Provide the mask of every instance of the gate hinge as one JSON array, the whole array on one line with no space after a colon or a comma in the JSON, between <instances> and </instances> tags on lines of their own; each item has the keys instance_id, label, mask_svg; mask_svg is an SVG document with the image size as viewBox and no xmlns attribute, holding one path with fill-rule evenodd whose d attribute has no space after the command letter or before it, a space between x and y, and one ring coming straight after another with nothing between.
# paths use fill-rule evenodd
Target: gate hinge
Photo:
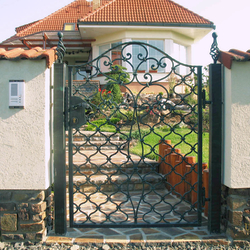
<instances>
[{"instance_id":1,"label":"gate hinge","mask_svg":"<svg viewBox=\"0 0 250 250\"><path fill-rule=\"evenodd\" d=\"M212 104L212 102L211 101L207 101L206 98L206 93L205 89L203 89L202 94L203 105L203 109L205 109L205 106L208 104Z\"/></svg>"},{"instance_id":2,"label":"gate hinge","mask_svg":"<svg viewBox=\"0 0 250 250\"><path fill-rule=\"evenodd\" d=\"M210 201L210 198L206 198L205 195L205 187L202 187L202 206L204 207L205 206L205 202L208 201Z\"/></svg>"}]
</instances>

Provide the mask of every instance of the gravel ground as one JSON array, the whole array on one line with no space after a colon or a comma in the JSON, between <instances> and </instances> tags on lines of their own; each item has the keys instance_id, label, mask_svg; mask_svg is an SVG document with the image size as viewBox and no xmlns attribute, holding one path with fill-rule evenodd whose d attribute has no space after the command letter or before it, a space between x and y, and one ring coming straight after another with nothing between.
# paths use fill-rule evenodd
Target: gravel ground
<instances>
[{"instance_id":1,"label":"gravel ground","mask_svg":"<svg viewBox=\"0 0 250 250\"><path fill-rule=\"evenodd\" d=\"M248 241L241 241L237 243L232 243L228 245L211 245L199 242L169 243L141 244L125 244L127 245L121 244L94 244L94 243L81 246L76 245L70 246L62 244L57 244L57 243L49 245L43 244L21 243L4 243L0 242L0 249L6 250L19 249L55 250L113 250L111 249L118 250L130 250L134 249L143 250L180 250L184 249L193 250L236 250L244 249L246 250L250 250L250 245Z\"/></svg>"}]
</instances>

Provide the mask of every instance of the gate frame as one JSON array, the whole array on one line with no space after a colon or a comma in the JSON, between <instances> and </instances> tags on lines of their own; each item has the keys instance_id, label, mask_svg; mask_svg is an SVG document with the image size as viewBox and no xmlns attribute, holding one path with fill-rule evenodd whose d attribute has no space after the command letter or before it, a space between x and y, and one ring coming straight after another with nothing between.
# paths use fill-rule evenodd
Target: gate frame
<instances>
[{"instance_id":1,"label":"gate frame","mask_svg":"<svg viewBox=\"0 0 250 250\"><path fill-rule=\"evenodd\" d=\"M58 63L55 64L54 83L54 141L54 151L55 181L55 185L54 189L55 195L55 233L60 234L64 234L67 232L66 215L66 160L65 125L65 110L65 95L66 71L66 65L62 61L62 55ZM202 66L188 65L196 67L198 71L198 101L199 125L199 129L198 136L200 133L202 134L202 102L204 102L202 95ZM198 172L198 200L201 202L198 202L198 210L201 211L202 209L202 200L203 196L202 187L202 183L200 180L202 172L202 168L200 167ZM202 163L202 135L197 138L198 140L200 154L198 154L198 164L201 165ZM200 224L201 222L202 214L198 212L198 220ZM59 38L59 43L63 41L60 36ZM64 182L61 180L65 180ZM72 212L70 216L72 216Z\"/></svg>"},{"instance_id":2,"label":"gate frame","mask_svg":"<svg viewBox=\"0 0 250 250\"><path fill-rule=\"evenodd\" d=\"M54 225L56 234L65 234L67 230L66 219L66 152L65 129L65 121L64 117L65 101L65 93L64 93L66 77L66 64L62 63L55 63L54 68L54 123L53 127L54 141L54 188L55 217L55 221Z\"/></svg>"}]
</instances>

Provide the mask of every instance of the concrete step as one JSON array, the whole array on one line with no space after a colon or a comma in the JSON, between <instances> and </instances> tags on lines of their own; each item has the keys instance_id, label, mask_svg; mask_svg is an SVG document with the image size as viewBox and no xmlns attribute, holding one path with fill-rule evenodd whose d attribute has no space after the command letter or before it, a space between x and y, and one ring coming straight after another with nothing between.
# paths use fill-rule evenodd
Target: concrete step
<instances>
[{"instance_id":1,"label":"concrete step","mask_svg":"<svg viewBox=\"0 0 250 250\"><path fill-rule=\"evenodd\" d=\"M83 175L81 176L73 176L73 184L74 182L73 188L78 190L82 192L94 192L98 191L107 192L128 191L145 190L157 189L161 189L165 188L164 183L164 179L162 175L156 173L152 174L152 173L146 174L116 174L111 176L103 174L88 176ZM67 189L69 184L67 179Z\"/></svg>"},{"instance_id":2,"label":"concrete step","mask_svg":"<svg viewBox=\"0 0 250 250\"><path fill-rule=\"evenodd\" d=\"M100 149L101 150L121 150L129 143L126 141L89 141L91 142L83 141L73 141L74 147L76 147L80 149L81 150L97 150L99 147ZM67 143L66 146L68 146Z\"/></svg>"},{"instance_id":3,"label":"concrete step","mask_svg":"<svg viewBox=\"0 0 250 250\"><path fill-rule=\"evenodd\" d=\"M119 141L120 139L120 134L116 134L109 132L103 132L87 131L79 130L81 131L77 131L73 132L73 141L106 141L108 137L109 141ZM68 134L66 131L66 142L68 139Z\"/></svg>"},{"instance_id":4,"label":"concrete step","mask_svg":"<svg viewBox=\"0 0 250 250\"><path fill-rule=\"evenodd\" d=\"M149 160L147 160L143 162L135 161L132 163L131 161L122 164L121 161L114 162L106 162L102 164L101 163L95 164L90 163L82 164L74 164L74 166L73 171L75 176L87 175L85 176L87 176L95 174L105 174L109 175L116 174L130 174L134 173L145 174L152 172L154 172L158 173L159 163L155 161ZM68 165L67 167L67 174L68 172Z\"/></svg>"}]
</instances>

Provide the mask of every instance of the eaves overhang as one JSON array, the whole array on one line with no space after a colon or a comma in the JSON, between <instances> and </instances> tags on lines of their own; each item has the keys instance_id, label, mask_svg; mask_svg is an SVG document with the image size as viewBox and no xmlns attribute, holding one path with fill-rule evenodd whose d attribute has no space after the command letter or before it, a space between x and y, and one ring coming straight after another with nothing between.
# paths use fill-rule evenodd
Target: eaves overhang
<instances>
[{"instance_id":1,"label":"eaves overhang","mask_svg":"<svg viewBox=\"0 0 250 250\"><path fill-rule=\"evenodd\" d=\"M102 25L107 26L111 25L120 26L128 26L126 25L133 26L152 26L175 27L187 27L194 28L192 27L202 28L206 28L215 29L216 27L213 23L209 24L204 24L186 23L173 23L159 22L155 23L141 22L81 22L81 21L77 23L78 27L78 28L83 25Z\"/></svg>"},{"instance_id":2,"label":"eaves overhang","mask_svg":"<svg viewBox=\"0 0 250 250\"><path fill-rule=\"evenodd\" d=\"M49 31L45 31L39 32L29 35L23 37L13 36L13 39L7 39L7 40L0 43L0 47L12 49L13 48L24 48L29 49L37 47L46 48L51 48L58 45L59 38L58 37L58 32L64 33L63 34L63 41L66 48L77 49L81 49L85 48L89 50L90 47L91 49L91 42L96 41L93 39L82 39L82 38L79 31L71 31L51 30L53 31L47 30Z\"/></svg>"},{"instance_id":3,"label":"eaves overhang","mask_svg":"<svg viewBox=\"0 0 250 250\"><path fill-rule=\"evenodd\" d=\"M143 30L152 32L157 31L169 31L177 33L189 38L194 42L197 42L214 29L215 29L215 25L211 23L211 24L175 23L142 23L128 22L130 23L124 22L78 22L78 29L83 39L84 38L90 38L95 39L102 36L109 35L113 33L125 31L131 31L133 30L140 31L138 30L145 31Z\"/></svg>"}]
</instances>

